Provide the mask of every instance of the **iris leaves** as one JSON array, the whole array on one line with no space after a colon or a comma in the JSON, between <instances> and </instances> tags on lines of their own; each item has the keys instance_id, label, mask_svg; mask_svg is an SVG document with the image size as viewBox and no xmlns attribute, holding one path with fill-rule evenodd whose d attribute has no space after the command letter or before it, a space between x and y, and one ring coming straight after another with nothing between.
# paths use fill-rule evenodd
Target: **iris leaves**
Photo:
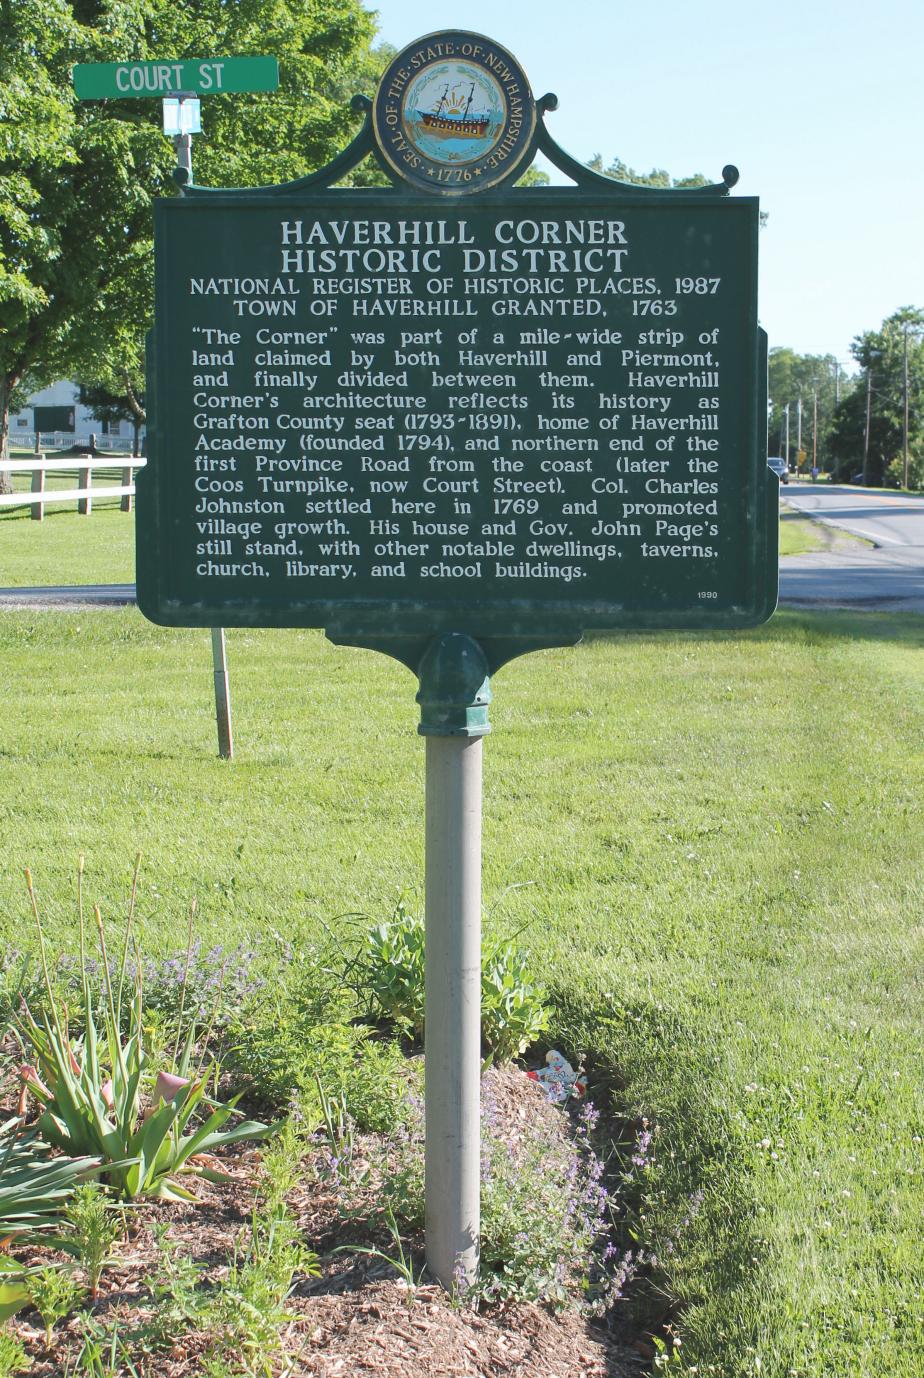
<instances>
[{"instance_id":1,"label":"iris leaves","mask_svg":"<svg viewBox=\"0 0 924 1378\"><path fill-rule=\"evenodd\" d=\"M134 892L120 960L110 965L100 910L95 910L102 982L98 1012L87 958L81 891L78 885L80 940L80 993L76 1018L79 1034L72 1033L67 1010L53 986L31 875L26 877L39 936L46 1009L36 1015L25 1005L19 1021L20 1038L34 1062L21 1069L23 1085L41 1105L37 1128L40 1137L69 1155L101 1159L103 1179L123 1198L192 1199L178 1178L191 1173L215 1181L229 1180L204 1156L232 1142L268 1137L273 1128L250 1120L224 1128L235 1113L236 1099L224 1104L207 1099L205 1089L215 1067L192 1067L197 1032L191 1019L184 1029L181 999L171 1074L160 1073L150 1096L153 1069L144 1043L142 961L133 936Z\"/></svg>"}]
</instances>

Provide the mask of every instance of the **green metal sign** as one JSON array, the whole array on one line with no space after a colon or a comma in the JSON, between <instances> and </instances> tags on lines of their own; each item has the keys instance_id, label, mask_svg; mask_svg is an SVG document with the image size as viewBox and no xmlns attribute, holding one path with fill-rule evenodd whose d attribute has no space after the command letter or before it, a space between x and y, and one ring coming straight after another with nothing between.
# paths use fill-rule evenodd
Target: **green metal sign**
<instances>
[{"instance_id":1,"label":"green metal sign","mask_svg":"<svg viewBox=\"0 0 924 1378\"><path fill-rule=\"evenodd\" d=\"M178 93L217 94L254 91L274 91L279 85L278 60L271 56L248 56L244 57L203 58L98 64L77 64L72 72L75 90L78 99L114 99L169 96Z\"/></svg>"},{"instance_id":2,"label":"green metal sign","mask_svg":"<svg viewBox=\"0 0 924 1378\"><path fill-rule=\"evenodd\" d=\"M145 615L167 625L318 626L337 639L390 650L412 664L433 635L455 631L494 648L492 667L529 645L562 644L593 628L747 626L766 620L777 602L777 479L766 466L766 342L756 320L758 202L727 197L728 183L698 191L642 191L578 169L559 149L557 161L580 180L574 187L481 192L459 184L456 199L410 191L336 190L329 185L373 147L371 123L333 168L295 184L243 193L195 189L156 206L156 324L150 351L149 465L138 483L138 598ZM557 152L540 124L538 146Z\"/></svg>"}]
</instances>

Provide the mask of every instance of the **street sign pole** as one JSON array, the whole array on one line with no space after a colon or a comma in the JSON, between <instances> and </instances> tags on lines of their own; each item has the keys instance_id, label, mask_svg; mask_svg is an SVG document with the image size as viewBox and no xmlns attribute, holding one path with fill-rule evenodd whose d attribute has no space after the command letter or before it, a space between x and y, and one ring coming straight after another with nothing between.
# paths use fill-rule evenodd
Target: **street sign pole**
<instances>
[{"instance_id":1,"label":"street sign pole","mask_svg":"<svg viewBox=\"0 0 924 1378\"><path fill-rule=\"evenodd\" d=\"M487 662L479 643L466 636L449 632L431 643L420 666L421 735L426 735L425 944L425 1230L427 1267L447 1291L460 1291L473 1284L478 1274L480 1240L481 917L482 737L490 730L487 716L490 697Z\"/></svg>"},{"instance_id":2,"label":"street sign pole","mask_svg":"<svg viewBox=\"0 0 924 1378\"><path fill-rule=\"evenodd\" d=\"M177 120L173 142L178 168L185 173L185 185L193 185L192 130L198 130L198 93L210 93L276 90L279 81L278 64L276 57L259 56L242 58L198 59L175 62L104 64L77 64L72 75L78 99L142 98L160 95L162 99L165 133L168 128L168 103L175 108L171 113ZM220 757L230 760L233 755L230 693L224 628L212 627L211 634L216 719ZM187 114L195 111L193 121L183 119L184 102Z\"/></svg>"},{"instance_id":3,"label":"street sign pole","mask_svg":"<svg viewBox=\"0 0 924 1378\"><path fill-rule=\"evenodd\" d=\"M230 686L227 662L225 631L223 627L212 627L211 634L216 725L220 758L233 759L233 737L231 715ZM192 133L185 129L173 136L173 140L178 168L186 173L186 185L192 185L193 179L192 150ZM187 98L186 93L180 93L180 103Z\"/></svg>"},{"instance_id":4,"label":"street sign pole","mask_svg":"<svg viewBox=\"0 0 924 1378\"><path fill-rule=\"evenodd\" d=\"M192 154L192 133L181 133L174 136L174 146L177 162L177 167L184 170L187 174L189 185L193 179Z\"/></svg>"},{"instance_id":5,"label":"street sign pole","mask_svg":"<svg viewBox=\"0 0 924 1378\"><path fill-rule=\"evenodd\" d=\"M229 676L227 662L225 631L223 627L212 627L211 632L215 710L219 754L222 759L233 759L233 739ZM187 130L173 136L177 167L186 173L186 185L193 185L192 146L193 134ZM180 93L180 103L186 98L186 93Z\"/></svg>"}]
</instances>

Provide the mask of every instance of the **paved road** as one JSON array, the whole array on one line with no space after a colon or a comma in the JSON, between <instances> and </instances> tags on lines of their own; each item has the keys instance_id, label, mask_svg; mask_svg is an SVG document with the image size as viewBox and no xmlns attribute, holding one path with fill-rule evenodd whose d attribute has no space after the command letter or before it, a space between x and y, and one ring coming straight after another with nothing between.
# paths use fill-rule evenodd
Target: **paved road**
<instances>
[{"instance_id":1,"label":"paved road","mask_svg":"<svg viewBox=\"0 0 924 1378\"><path fill-rule=\"evenodd\" d=\"M780 560L780 604L820 604L830 606L881 607L893 610L924 612L924 498L852 487L790 483L781 490L785 503L826 525L847 532L873 544L838 542L830 549Z\"/></svg>"},{"instance_id":2,"label":"paved road","mask_svg":"<svg viewBox=\"0 0 924 1378\"><path fill-rule=\"evenodd\" d=\"M845 530L871 541L877 546L895 545L916 548L924 552L924 496L919 497L846 486L802 484L790 484L781 488L781 497L788 505L822 522Z\"/></svg>"},{"instance_id":3,"label":"paved road","mask_svg":"<svg viewBox=\"0 0 924 1378\"><path fill-rule=\"evenodd\" d=\"M13 607L39 604L48 607L74 608L83 605L123 605L135 602L135 584L105 584L101 585L13 587L0 589L0 606Z\"/></svg>"}]
</instances>

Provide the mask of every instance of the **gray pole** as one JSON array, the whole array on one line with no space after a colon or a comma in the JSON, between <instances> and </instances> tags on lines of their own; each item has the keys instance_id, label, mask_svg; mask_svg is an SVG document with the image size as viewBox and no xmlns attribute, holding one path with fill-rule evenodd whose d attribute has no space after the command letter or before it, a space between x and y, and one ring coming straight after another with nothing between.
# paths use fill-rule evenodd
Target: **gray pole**
<instances>
[{"instance_id":1,"label":"gray pole","mask_svg":"<svg viewBox=\"0 0 924 1378\"><path fill-rule=\"evenodd\" d=\"M871 371L867 367L867 384L864 441L863 474L863 486L867 485L869 481L868 466L870 431L871 407Z\"/></svg>"},{"instance_id":2,"label":"gray pole","mask_svg":"<svg viewBox=\"0 0 924 1378\"><path fill-rule=\"evenodd\" d=\"M802 399L800 394L797 405L797 469L799 462L798 455L801 454L802 448Z\"/></svg>"},{"instance_id":3,"label":"gray pole","mask_svg":"<svg viewBox=\"0 0 924 1378\"><path fill-rule=\"evenodd\" d=\"M426 736L426 801L425 1208L426 1259L429 1270L446 1290L463 1289L477 1277L480 1245L481 892L482 738L489 729L487 707L490 697L487 661L479 644L462 634L448 633L432 641L420 665L421 734Z\"/></svg>"},{"instance_id":4,"label":"gray pole","mask_svg":"<svg viewBox=\"0 0 924 1378\"><path fill-rule=\"evenodd\" d=\"M787 403L784 409L785 415L785 456L787 472L789 471L790 449L790 405Z\"/></svg>"},{"instance_id":5,"label":"gray pole","mask_svg":"<svg viewBox=\"0 0 924 1378\"><path fill-rule=\"evenodd\" d=\"M216 721L220 756L225 759L233 758L233 743L229 679L227 666L225 632L223 628L211 628L211 635ZM192 134L186 133L174 136L174 145L178 167L186 170L188 184L192 184L193 177L192 162Z\"/></svg>"},{"instance_id":6,"label":"gray pole","mask_svg":"<svg viewBox=\"0 0 924 1378\"><path fill-rule=\"evenodd\" d=\"M905 321L903 336L903 487L907 490L909 486L909 373L908 350L908 323Z\"/></svg>"},{"instance_id":7,"label":"gray pole","mask_svg":"<svg viewBox=\"0 0 924 1378\"><path fill-rule=\"evenodd\" d=\"M426 743L426 991L425 1064L426 1143L425 1154L426 1254L429 1269L445 1288L474 1282L478 1268L480 1220L480 1122L481 864L482 740L431 736Z\"/></svg>"},{"instance_id":8,"label":"gray pole","mask_svg":"<svg viewBox=\"0 0 924 1378\"><path fill-rule=\"evenodd\" d=\"M192 162L192 134L186 133L174 136L174 145L177 161L177 166L184 169L188 175L188 184L192 184L193 177Z\"/></svg>"},{"instance_id":9,"label":"gray pole","mask_svg":"<svg viewBox=\"0 0 924 1378\"><path fill-rule=\"evenodd\" d=\"M229 681L226 654L225 632L223 628L211 628L211 634L215 695L216 720L218 736L219 753L222 758L230 760L233 756L233 743Z\"/></svg>"}]
</instances>

